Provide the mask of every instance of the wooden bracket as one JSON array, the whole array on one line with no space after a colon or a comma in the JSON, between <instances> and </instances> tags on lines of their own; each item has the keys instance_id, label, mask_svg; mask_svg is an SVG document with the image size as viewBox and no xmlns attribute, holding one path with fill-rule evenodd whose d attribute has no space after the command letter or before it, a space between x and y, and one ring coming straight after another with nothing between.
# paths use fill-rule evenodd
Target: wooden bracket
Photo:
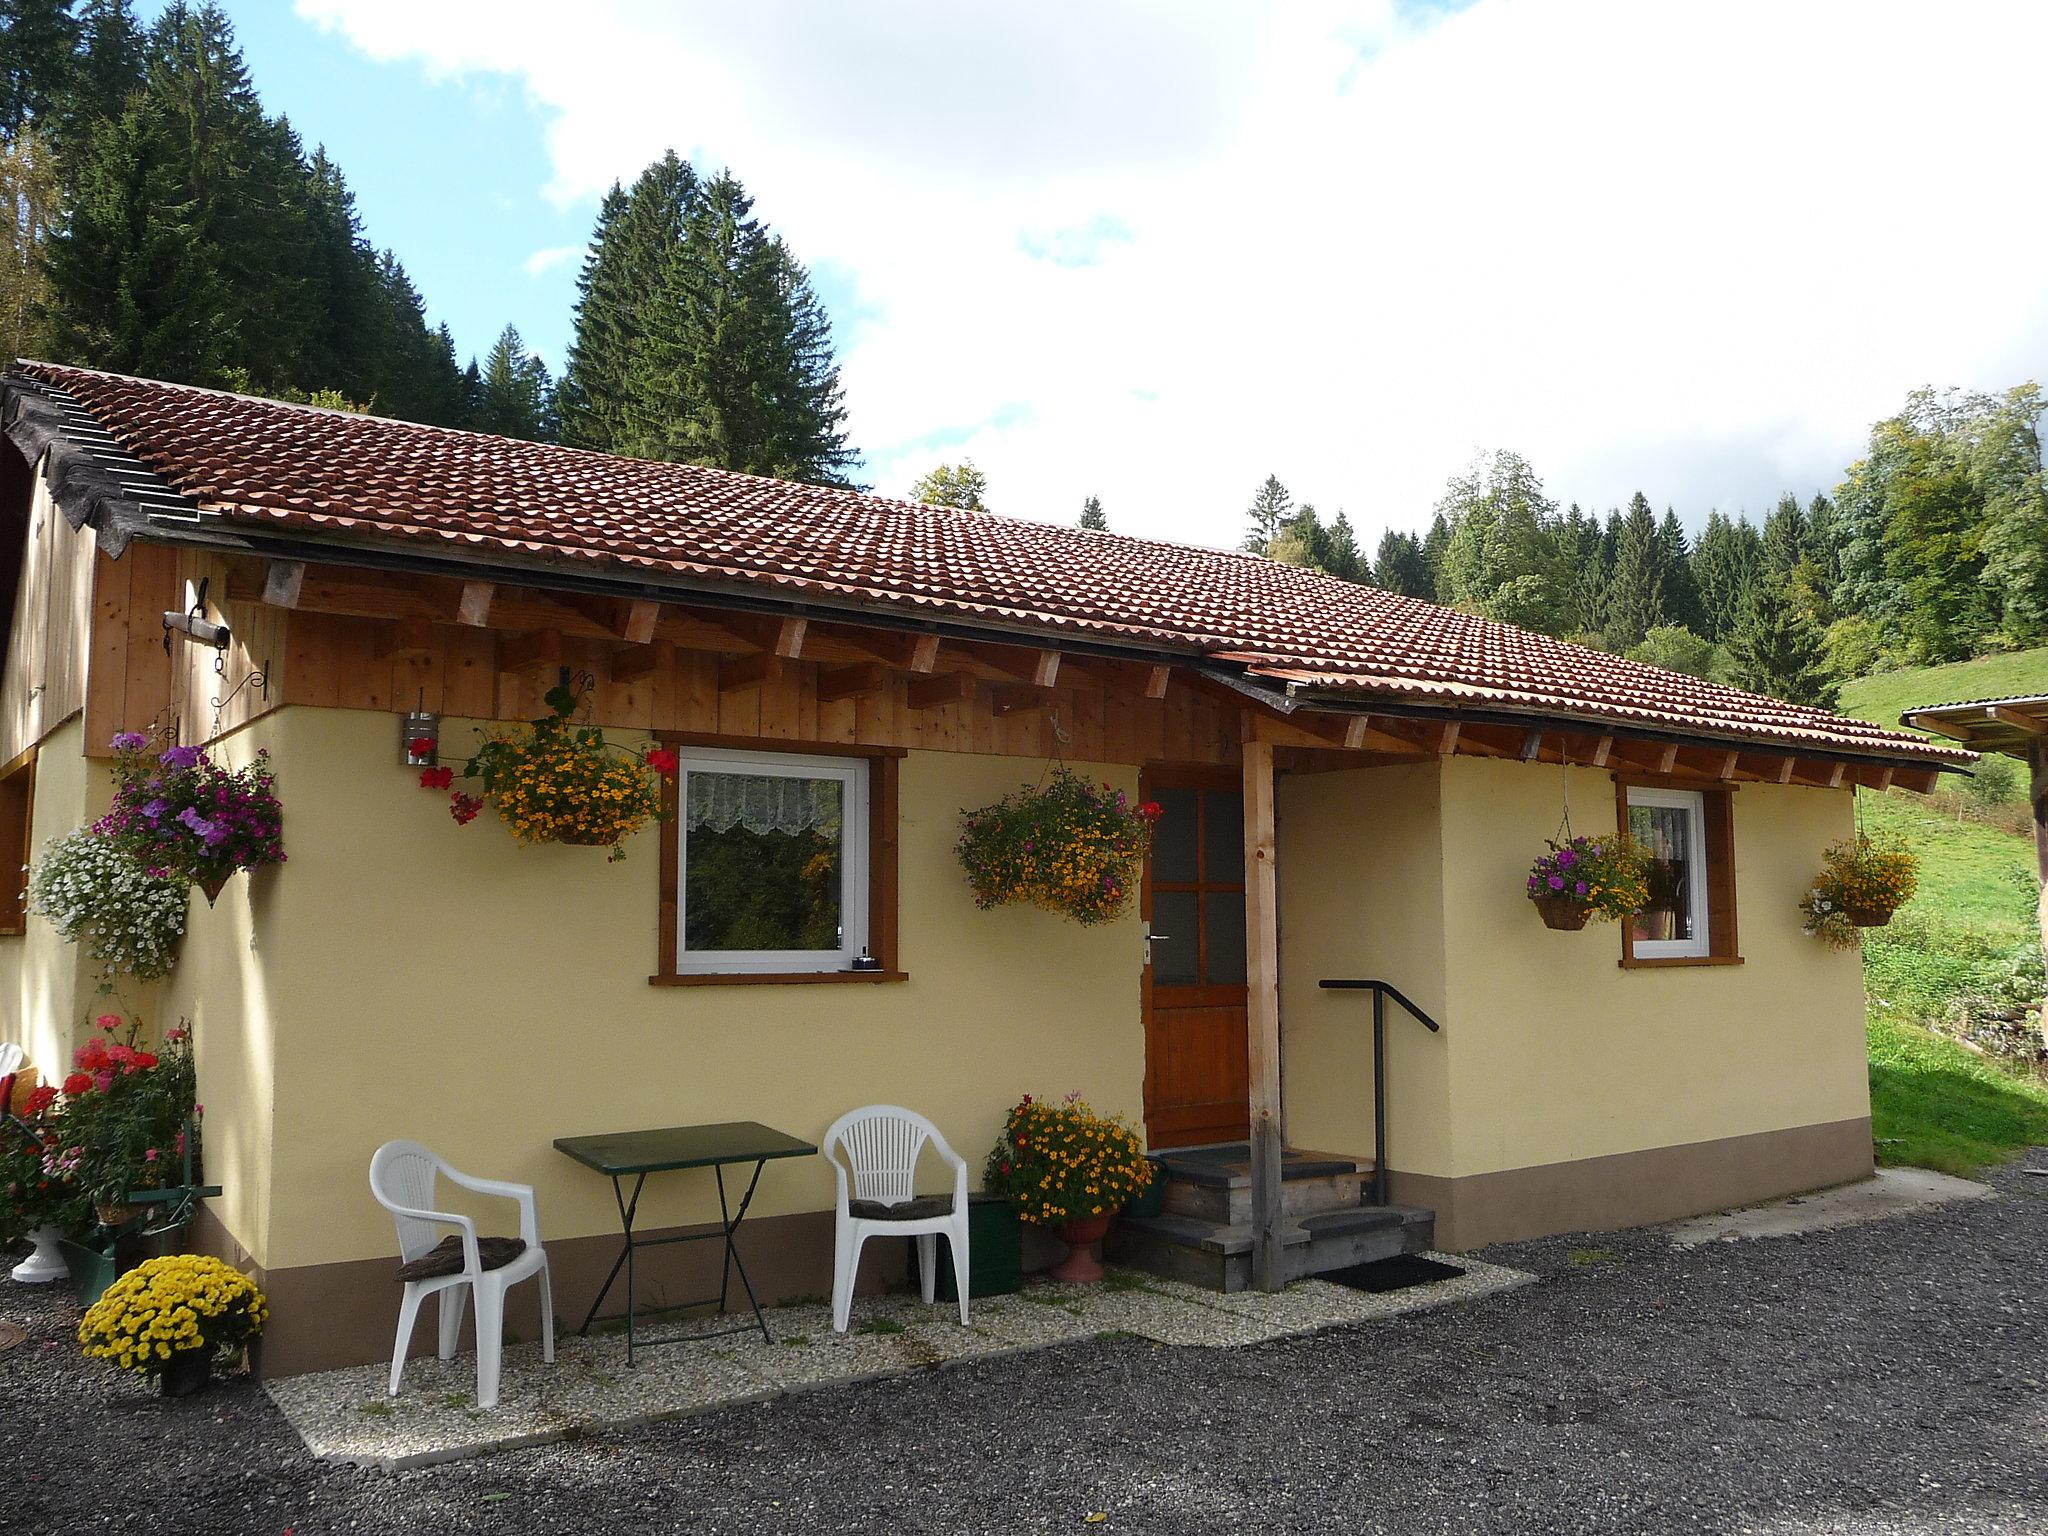
<instances>
[{"instance_id":1,"label":"wooden bracket","mask_svg":"<svg viewBox=\"0 0 2048 1536\"><path fill-rule=\"evenodd\" d=\"M612 653L609 665L610 680L616 684L629 685L653 674L659 667L665 655L673 652L666 642L652 641L646 644L632 646Z\"/></svg>"},{"instance_id":2,"label":"wooden bracket","mask_svg":"<svg viewBox=\"0 0 2048 1536\"><path fill-rule=\"evenodd\" d=\"M881 663L865 663L819 670L816 685L816 697L820 704L885 692L891 685L896 675L893 669Z\"/></svg>"},{"instance_id":3,"label":"wooden bracket","mask_svg":"<svg viewBox=\"0 0 2048 1536\"><path fill-rule=\"evenodd\" d=\"M1167 695L1171 682L1173 670L1171 666L1162 664L1150 666L1143 695L1149 700L1163 700Z\"/></svg>"},{"instance_id":4,"label":"wooden bracket","mask_svg":"<svg viewBox=\"0 0 2048 1536\"><path fill-rule=\"evenodd\" d=\"M520 673L535 669L553 669L561 667L562 639L559 630L547 629L518 635L502 641L498 647L497 668L500 673Z\"/></svg>"},{"instance_id":5,"label":"wooden bracket","mask_svg":"<svg viewBox=\"0 0 2048 1536\"><path fill-rule=\"evenodd\" d=\"M925 711L940 708L964 699L972 699L977 679L967 672L948 672L926 676L912 677L906 687L906 705L912 711Z\"/></svg>"},{"instance_id":6,"label":"wooden bracket","mask_svg":"<svg viewBox=\"0 0 2048 1536\"><path fill-rule=\"evenodd\" d=\"M633 600L629 605L624 623L621 627L621 637L631 645L645 645L653 639L660 614L661 606L658 602L650 600Z\"/></svg>"},{"instance_id":7,"label":"wooden bracket","mask_svg":"<svg viewBox=\"0 0 2048 1536\"><path fill-rule=\"evenodd\" d=\"M470 627L484 627L488 625L495 591L494 583L476 581L463 583L457 609L457 621Z\"/></svg>"},{"instance_id":8,"label":"wooden bracket","mask_svg":"<svg viewBox=\"0 0 2048 1536\"><path fill-rule=\"evenodd\" d=\"M1051 688L1025 683L995 684L992 689L992 709L996 715L1001 716L1044 709L1057 701L1057 693Z\"/></svg>"},{"instance_id":9,"label":"wooden bracket","mask_svg":"<svg viewBox=\"0 0 2048 1536\"><path fill-rule=\"evenodd\" d=\"M437 649L434 626L423 620L402 620L396 622L380 634L374 652L374 660L379 664L404 660L423 660L433 656Z\"/></svg>"},{"instance_id":10,"label":"wooden bracket","mask_svg":"<svg viewBox=\"0 0 2048 1536\"><path fill-rule=\"evenodd\" d=\"M267 564L262 599L266 604L287 609L297 608L306 573L305 562L273 560Z\"/></svg>"},{"instance_id":11,"label":"wooden bracket","mask_svg":"<svg viewBox=\"0 0 2048 1536\"><path fill-rule=\"evenodd\" d=\"M785 668L785 659L780 655L767 650L742 657L722 659L718 666L717 686L721 693L743 691L780 678Z\"/></svg>"}]
</instances>

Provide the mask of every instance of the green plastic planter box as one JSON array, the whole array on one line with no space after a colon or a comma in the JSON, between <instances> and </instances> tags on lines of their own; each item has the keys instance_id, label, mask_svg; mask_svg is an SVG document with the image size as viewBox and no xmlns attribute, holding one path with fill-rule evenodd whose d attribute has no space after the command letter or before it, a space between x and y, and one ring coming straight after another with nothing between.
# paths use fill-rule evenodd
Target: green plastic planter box
<instances>
[{"instance_id":1,"label":"green plastic planter box","mask_svg":"<svg viewBox=\"0 0 2048 1536\"><path fill-rule=\"evenodd\" d=\"M981 1194L969 1196L969 1298L1011 1294L1021 1289L1021 1227L1012 1204L1004 1197ZM957 1299L950 1243L943 1234L937 1242L935 1292L938 1300L951 1301Z\"/></svg>"}]
</instances>

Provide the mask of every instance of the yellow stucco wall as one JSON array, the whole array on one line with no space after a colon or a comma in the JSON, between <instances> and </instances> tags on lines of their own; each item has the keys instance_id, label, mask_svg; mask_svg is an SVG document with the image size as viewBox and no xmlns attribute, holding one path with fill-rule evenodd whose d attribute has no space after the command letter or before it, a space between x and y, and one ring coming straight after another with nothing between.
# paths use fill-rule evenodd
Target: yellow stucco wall
<instances>
[{"instance_id":1,"label":"yellow stucco wall","mask_svg":"<svg viewBox=\"0 0 2048 1536\"><path fill-rule=\"evenodd\" d=\"M1395 985L1433 1015L1442 1018L1447 995L1439 768L1432 763L1284 776L1276 794L1284 1115L1292 1144L1329 1152L1369 1156L1373 1150L1370 994L1321 990L1321 978L1378 978ZM1449 1110L1449 1058L1443 1038L1430 1035L1389 1004L1389 1163L1404 1169L1451 1167L1455 1129Z\"/></svg>"},{"instance_id":2,"label":"yellow stucco wall","mask_svg":"<svg viewBox=\"0 0 2048 1536\"><path fill-rule=\"evenodd\" d=\"M1740 966L1623 970L1612 923L1569 935L1544 928L1522 893L1527 864L1559 824L1562 771L1497 760L1452 757L1439 764L1300 777L1284 783L1279 801L1285 1094L1292 1138L1338 1151L1370 1151L1369 1003L1316 991L1319 975L1378 975L1403 988L1445 1025L1433 1038L1389 1008L1390 1165L1405 1172L1458 1177L1860 1118L1869 1112L1859 957L1828 949L1803 935L1796 906L1827 846L1853 830L1848 792L1746 783L1733 797ZM1569 770L1573 828L1582 833L1614 830L1613 779L1591 768Z\"/></svg>"},{"instance_id":3,"label":"yellow stucco wall","mask_svg":"<svg viewBox=\"0 0 2048 1536\"><path fill-rule=\"evenodd\" d=\"M24 934L0 936L0 1039L21 1043L45 1080L60 1079L69 1067L71 1053L87 1032L89 1016L106 1011L135 1012L154 1025L156 985L124 979L108 994L98 992L98 974L81 948L61 941L48 921L30 914ZM50 842L104 811L111 799L112 781L104 764L90 762L82 755L82 722L76 715L41 740L37 754L31 818L31 863Z\"/></svg>"},{"instance_id":4,"label":"yellow stucco wall","mask_svg":"<svg viewBox=\"0 0 2048 1536\"><path fill-rule=\"evenodd\" d=\"M1143 1073L1137 920L1087 930L1027 908L977 912L952 854L959 812L1039 777L1042 761L914 752L901 766L901 984L657 988L646 983L655 966L658 831L634 838L623 863L607 866L602 849L519 847L489 814L462 829L395 759L393 715L288 707L222 744L228 759L270 745L286 810L287 866L231 883L215 909L198 911L165 1005L196 1016L211 1173L230 1188L219 1213L260 1264L276 1268L384 1255L394 1238L364 1183L370 1152L393 1136L426 1140L462 1167L535 1185L549 1238L615 1232L610 1186L551 1149L559 1135L749 1118L813 1139L843 1110L874 1101L905 1103L929 1115L975 1170L1018 1094L1081 1091L1100 1108L1140 1117ZM765 1215L828 1207L832 1181L820 1159L770 1166L753 1209ZM708 1220L717 1210L707 1175L651 1179L641 1224ZM1135 790L1135 769L1081 764L1083 770ZM467 742L467 726L450 721L443 741ZM275 1101L274 1128L256 1106Z\"/></svg>"}]
</instances>

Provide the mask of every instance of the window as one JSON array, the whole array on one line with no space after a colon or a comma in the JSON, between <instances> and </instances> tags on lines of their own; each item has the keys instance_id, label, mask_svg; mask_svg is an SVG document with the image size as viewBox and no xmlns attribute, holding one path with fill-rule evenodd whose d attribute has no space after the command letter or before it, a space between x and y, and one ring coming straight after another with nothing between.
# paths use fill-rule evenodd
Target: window
<instances>
[{"instance_id":1,"label":"window","mask_svg":"<svg viewBox=\"0 0 2048 1536\"><path fill-rule=\"evenodd\" d=\"M31 836L35 758L34 749L0 772L0 934L18 935L26 932L26 888Z\"/></svg>"},{"instance_id":2,"label":"window","mask_svg":"<svg viewBox=\"0 0 2048 1536\"><path fill-rule=\"evenodd\" d=\"M1622 784L1620 810L1631 835L1650 856L1648 905L1623 925L1623 965L1732 963L1736 961L1731 796L1729 790Z\"/></svg>"},{"instance_id":3,"label":"window","mask_svg":"<svg viewBox=\"0 0 2048 1536\"><path fill-rule=\"evenodd\" d=\"M898 753L856 749L844 755L675 742L680 767L669 791L672 820L664 830L658 984L770 981L895 980L895 824ZM853 969L864 950L879 968Z\"/></svg>"}]
</instances>

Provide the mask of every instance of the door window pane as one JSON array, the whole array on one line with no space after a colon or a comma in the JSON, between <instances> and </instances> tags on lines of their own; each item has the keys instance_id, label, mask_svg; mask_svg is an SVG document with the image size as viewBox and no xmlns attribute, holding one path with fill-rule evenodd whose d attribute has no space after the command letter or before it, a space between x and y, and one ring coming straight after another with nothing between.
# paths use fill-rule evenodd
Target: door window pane
<instances>
[{"instance_id":1,"label":"door window pane","mask_svg":"<svg viewBox=\"0 0 2048 1536\"><path fill-rule=\"evenodd\" d=\"M1153 931L1151 946L1152 978L1155 985L1194 985L1199 981L1197 935L1197 895L1192 892L1155 892L1153 896L1151 927Z\"/></svg>"},{"instance_id":2,"label":"door window pane","mask_svg":"<svg viewBox=\"0 0 2048 1536\"><path fill-rule=\"evenodd\" d=\"M1154 828L1152 846L1152 877L1155 883L1192 883L1198 880L1196 791L1185 788L1160 788L1153 796L1163 811ZM1185 925L1192 935L1192 923Z\"/></svg>"},{"instance_id":3,"label":"door window pane","mask_svg":"<svg viewBox=\"0 0 2048 1536\"><path fill-rule=\"evenodd\" d=\"M1207 949L1207 983L1241 985L1247 982L1245 903L1242 893L1210 891L1203 896Z\"/></svg>"},{"instance_id":4,"label":"door window pane","mask_svg":"<svg viewBox=\"0 0 2048 1536\"><path fill-rule=\"evenodd\" d=\"M1244 854L1242 794L1233 791L1209 790L1203 794L1205 820L1203 847L1205 884L1242 884L1244 877Z\"/></svg>"}]
</instances>

